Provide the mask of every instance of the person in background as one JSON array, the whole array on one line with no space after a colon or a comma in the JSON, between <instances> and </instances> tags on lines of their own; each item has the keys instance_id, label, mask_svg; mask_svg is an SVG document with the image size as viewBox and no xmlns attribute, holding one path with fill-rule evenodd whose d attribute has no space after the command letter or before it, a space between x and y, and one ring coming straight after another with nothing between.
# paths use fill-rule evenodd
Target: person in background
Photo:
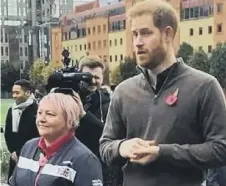
<instances>
[{"instance_id":1,"label":"person in background","mask_svg":"<svg viewBox=\"0 0 226 186\"><path fill-rule=\"evenodd\" d=\"M142 73L119 84L115 90L110 105L105 125L102 136L100 140L100 154L104 162L109 165L122 165L124 174L123 181L123 186L201 186L204 178L205 169L226 166L226 106L225 97L218 81L212 76L208 74L190 67L176 57L173 45L177 31L179 21L177 12L170 4L162 0L147 0L136 3L127 12L128 20L131 24L131 31L133 39L133 44L138 66Z\"/></svg>"},{"instance_id":2,"label":"person in background","mask_svg":"<svg viewBox=\"0 0 226 186\"><path fill-rule=\"evenodd\" d=\"M39 103L43 96L43 95L40 91L39 89L35 89L34 94L34 96L37 102Z\"/></svg>"},{"instance_id":3,"label":"person in background","mask_svg":"<svg viewBox=\"0 0 226 186\"><path fill-rule=\"evenodd\" d=\"M79 126L76 133L76 137L93 152L96 156L100 158L99 149L99 140L101 136L105 122L106 117L111 97L111 91L106 86L102 86L105 68L103 61L99 57L95 56L87 56L82 59L80 63L80 72L90 72L93 76L91 85L86 84L82 82L82 88L79 92L82 101L82 105L81 109L83 114L82 115ZM104 186L118 186L122 179L120 170L116 167L109 167L102 163L103 171Z\"/></svg>"},{"instance_id":4,"label":"person in background","mask_svg":"<svg viewBox=\"0 0 226 186\"><path fill-rule=\"evenodd\" d=\"M37 185L46 186L102 186L102 170L100 162L98 158L74 136L76 132L81 114L79 105L80 103L79 96L75 93L68 95L60 93L51 93L43 97L39 104L36 123L41 138L36 138L27 142L22 149L17 166L10 182L11 186L39 186Z\"/></svg>"},{"instance_id":5,"label":"person in background","mask_svg":"<svg viewBox=\"0 0 226 186\"><path fill-rule=\"evenodd\" d=\"M32 92L32 87L29 81L24 79L20 79L15 82L12 88L12 96L15 102L13 103L12 107L8 109L5 124L5 138L6 144L8 149L11 154L9 162L9 166L8 179L10 178L12 174L19 157L21 149L26 142L35 137L39 136L35 122L36 118L37 108L37 104L33 97Z\"/></svg>"}]
</instances>

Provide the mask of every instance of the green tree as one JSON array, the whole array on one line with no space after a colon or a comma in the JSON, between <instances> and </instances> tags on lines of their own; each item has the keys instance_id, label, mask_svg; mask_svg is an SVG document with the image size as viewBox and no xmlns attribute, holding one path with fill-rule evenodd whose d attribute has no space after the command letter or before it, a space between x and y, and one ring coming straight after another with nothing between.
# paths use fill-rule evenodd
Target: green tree
<instances>
[{"instance_id":1,"label":"green tree","mask_svg":"<svg viewBox=\"0 0 226 186\"><path fill-rule=\"evenodd\" d=\"M135 58L126 57L124 61L124 63L123 61L120 65L120 69L122 81L134 76L135 75L137 74L136 67L136 62Z\"/></svg>"},{"instance_id":2,"label":"green tree","mask_svg":"<svg viewBox=\"0 0 226 186\"><path fill-rule=\"evenodd\" d=\"M47 84L47 81L49 77L54 71L58 70L64 66L62 65L64 64L53 61L49 61L51 62L47 65L49 66L44 67L42 71L43 83L46 84Z\"/></svg>"},{"instance_id":3,"label":"green tree","mask_svg":"<svg viewBox=\"0 0 226 186\"><path fill-rule=\"evenodd\" d=\"M118 65L114 70L111 75L111 84L116 85L118 85L122 80L120 68L120 65Z\"/></svg>"},{"instance_id":4,"label":"green tree","mask_svg":"<svg viewBox=\"0 0 226 186\"><path fill-rule=\"evenodd\" d=\"M226 87L226 43L222 44L217 45L216 49L213 50L212 53L210 60L210 74L211 74L216 77L223 88L225 91Z\"/></svg>"},{"instance_id":5,"label":"green tree","mask_svg":"<svg viewBox=\"0 0 226 186\"><path fill-rule=\"evenodd\" d=\"M200 51L197 51L192 55L188 61L188 64L194 68L198 69L199 70L203 71L207 73L209 73L210 69L210 64L208 56L203 50L198 50Z\"/></svg>"},{"instance_id":6,"label":"green tree","mask_svg":"<svg viewBox=\"0 0 226 186\"><path fill-rule=\"evenodd\" d=\"M20 73L19 69L13 67L10 62L6 62L8 63L2 63L1 66L1 88L2 92L11 92L12 87L15 81L19 79L20 79Z\"/></svg>"},{"instance_id":7,"label":"green tree","mask_svg":"<svg viewBox=\"0 0 226 186\"><path fill-rule=\"evenodd\" d=\"M131 77L132 77L137 74L136 67L136 60L132 58L128 57L126 58L125 58L124 62L121 62L119 66L114 70L111 77L112 79L112 84L115 84L116 85L125 80Z\"/></svg>"},{"instance_id":8,"label":"green tree","mask_svg":"<svg viewBox=\"0 0 226 186\"><path fill-rule=\"evenodd\" d=\"M179 50L178 51L177 57L182 57L185 63L188 63L189 58L193 55L193 51L194 51L193 47L189 44L185 42L183 42L180 46Z\"/></svg>"},{"instance_id":9,"label":"green tree","mask_svg":"<svg viewBox=\"0 0 226 186\"><path fill-rule=\"evenodd\" d=\"M38 87L39 86L43 86L44 82L44 78L42 74L43 69L45 68L45 64L44 60L40 59L37 59L33 64L30 70L29 77L30 80L32 84Z\"/></svg>"}]
</instances>

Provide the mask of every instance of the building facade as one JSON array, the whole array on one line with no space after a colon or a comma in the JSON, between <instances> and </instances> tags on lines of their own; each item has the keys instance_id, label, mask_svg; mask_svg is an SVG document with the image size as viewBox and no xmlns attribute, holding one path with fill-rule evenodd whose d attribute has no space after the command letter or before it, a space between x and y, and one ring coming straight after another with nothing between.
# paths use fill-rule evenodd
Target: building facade
<instances>
[{"instance_id":1,"label":"building facade","mask_svg":"<svg viewBox=\"0 0 226 186\"><path fill-rule=\"evenodd\" d=\"M223 0L184 0L181 4L181 15L180 28L181 32L180 33L180 43L186 42L190 44L196 50L203 50L207 53L209 53L215 48L218 43L226 42L226 2Z\"/></svg>"},{"instance_id":2,"label":"building facade","mask_svg":"<svg viewBox=\"0 0 226 186\"><path fill-rule=\"evenodd\" d=\"M76 2L75 0L2 0L0 9L1 23L0 21L1 29L1 63L9 63L15 67L16 69L21 68L22 71L27 64L31 63L35 60L40 57L44 59L45 61L49 61L51 57L51 47L50 43L51 39L50 30L52 24L58 24L60 16L69 12L73 11L73 7Z\"/></svg>"},{"instance_id":3,"label":"building facade","mask_svg":"<svg viewBox=\"0 0 226 186\"><path fill-rule=\"evenodd\" d=\"M73 60L78 60L84 55L99 55L107 66L109 70L109 78L114 70L125 57L134 57L130 24L126 19L126 11L140 0L126 0L104 6L100 6L100 2L97 0L76 8L78 13L74 12L61 17L60 22L62 29L62 47L71 48L77 45L76 50L70 50ZM218 43L226 41L226 4L225 0L165 0L173 6L178 13L180 22L179 25L178 32L176 33L174 47L176 54L182 42L186 42L193 46L196 51L201 49L208 53L210 53L214 47L215 48Z\"/></svg>"}]
</instances>

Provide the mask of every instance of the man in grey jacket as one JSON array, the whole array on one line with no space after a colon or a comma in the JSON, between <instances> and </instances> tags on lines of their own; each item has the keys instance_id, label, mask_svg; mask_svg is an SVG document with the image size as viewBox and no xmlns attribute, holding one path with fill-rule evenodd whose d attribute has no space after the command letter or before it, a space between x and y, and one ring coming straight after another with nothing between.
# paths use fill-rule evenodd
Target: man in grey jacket
<instances>
[{"instance_id":1,"label":"man in grey jacket","mask_svg":"<svg viewBox=\"0 0 226 186\"><path fill-rule=\"evenodd\" d=\"M133 39L134 49L139 67L143 73L125 81L117 87L112 98L110 105L105 127L100 142L100 153L103 161L110 165L122 165L124 173L124 186L201 186L203 179L204 173L206 169L226 165L226 105L223 92L217 80L210 75L192 68L182 62L177 60L174 53L173 44L178 25L178 15L171 5L161 0L147 0L136 4L128 12L128 17L131 24L131 28Z\"/></svg>"}]
</instances>

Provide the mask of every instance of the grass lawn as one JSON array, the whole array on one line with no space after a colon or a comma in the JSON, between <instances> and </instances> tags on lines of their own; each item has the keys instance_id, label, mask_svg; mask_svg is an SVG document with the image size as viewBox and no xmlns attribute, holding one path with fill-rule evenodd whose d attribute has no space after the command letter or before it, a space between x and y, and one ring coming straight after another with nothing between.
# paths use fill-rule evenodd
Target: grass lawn
<instances>
[{"instance_id":1,"label":"grass lawn","mask_svg":"<svg viewBox=\"0 0 226 186\"><path fill-rule=\"evenodd\" d=\"M0 120L1 118L0 123L1 126L5 124L5 119L8 109L8 108L12 106L13 100L11 99L1 99L1 115Z\"/></svg>"}]
</instances>

